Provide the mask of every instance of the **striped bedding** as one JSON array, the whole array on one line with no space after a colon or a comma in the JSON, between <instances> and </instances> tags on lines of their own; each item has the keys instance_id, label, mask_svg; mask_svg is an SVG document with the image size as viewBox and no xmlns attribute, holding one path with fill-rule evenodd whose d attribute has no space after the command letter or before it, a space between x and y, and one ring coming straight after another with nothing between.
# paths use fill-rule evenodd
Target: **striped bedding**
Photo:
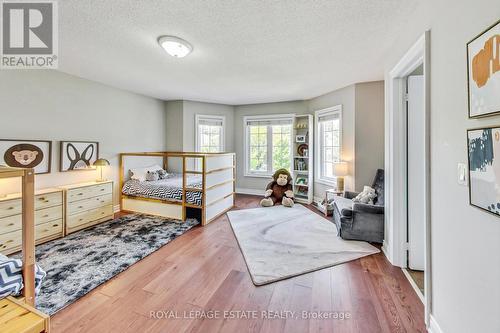
<instances>
[{"instance_id":1,"label":"striped bedding","mask_svg":"<svg viewBox=\"0 0 500 333\"><path fill-rule=\"evenodd\" d=\"M169 174L168 178L155 181L146 181L130 180L126 181L122 189L123 195L156 199L165 200L182 201L182 174ZM194 191L186 191L186 202L190 204L201 206L202 202L202 192ZM201 175L191 175L193 174L187 176L187 187L196 188L202 188L202 180Z\"/></svg>"}]
</instances>

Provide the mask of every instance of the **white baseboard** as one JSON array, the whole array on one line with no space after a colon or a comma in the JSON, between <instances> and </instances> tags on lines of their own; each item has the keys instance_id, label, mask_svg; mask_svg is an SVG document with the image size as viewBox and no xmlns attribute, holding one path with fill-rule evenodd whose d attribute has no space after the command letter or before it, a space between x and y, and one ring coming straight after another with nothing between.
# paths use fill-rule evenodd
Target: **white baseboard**
<instances>
[{"instance_id":1,"label":"white baseboard","mask_svg":"<svg viewBox=\"0 0 500 333\"><path fill-rule=\"evenodd\" d=\"M120 207L121 208L119 204L117 205L116 205L113 207L114 213L117 213L121 211Z\"/></svg>"},{"instance_id":2,"label":"white baseboard","mask_svg":"<svg viewBox=\"0 0 500 333\"><path fill-rule=\"evenodd\" d=\"M432 314L430 314L430 320L429 325L427 329L429 333L444 333L443 331L438 324Z\"/></svg>"},{"instance_id":3,"label":"white baseboard","mask_svg":"<svg viewBox=\"0 0 500 333\"><path fill-rule=\"evenodd\" d=\"M256 189L241 188L237 188L235 189L236 193L243 194L253 195L264 196L265 189L260 190Z\"/></svg>"}]
</instances>

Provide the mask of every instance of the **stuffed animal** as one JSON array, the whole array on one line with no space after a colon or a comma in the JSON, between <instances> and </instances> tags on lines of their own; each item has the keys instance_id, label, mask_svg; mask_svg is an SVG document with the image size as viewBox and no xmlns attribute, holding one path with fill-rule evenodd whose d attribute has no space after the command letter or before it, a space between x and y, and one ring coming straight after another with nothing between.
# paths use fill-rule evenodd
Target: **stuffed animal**
<instances>
[{"instance_id":1,"label":"stuffed animal","mask_svg":"<svg viewBox=\"0 0 500 333\"><path fill-rule=\"evenodd\" d=\"M357 202L367 204L373 204L373 200L377 197L377 195L374 189L369 186L364 186L364 187L363 191L356 196L353 200L353 202Z\"/></svg>"},{"instance_id":2,"label":"stuffed animal","mask_svg":"<svg viewBox=\"0 0 500 333\"><path fill-rule=\"evenodd\" d=\"M264 199L261 200L260 204L264 207L269 207L281 202L284 206L288 207L292 207L294 204L294 198L292 182L292 178L289 172L285 169L279 169L274 173L273 177L273 181L267 185Z\"/></svg>"}]
</instances>

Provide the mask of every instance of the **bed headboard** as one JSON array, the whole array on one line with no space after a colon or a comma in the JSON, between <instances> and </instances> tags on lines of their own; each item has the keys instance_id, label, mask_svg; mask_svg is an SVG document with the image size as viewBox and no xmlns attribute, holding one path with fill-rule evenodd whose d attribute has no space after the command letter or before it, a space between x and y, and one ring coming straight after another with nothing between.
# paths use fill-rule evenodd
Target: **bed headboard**
<instances>
[{"instance_id":1,"label":"bed headboard","mask_svg":"<svg viewBox=\"0 0 500 333\"><path fill-rule=\"evenodd\" d=\"M130 179L131 176L130 171L132 169L150 167L148 166L159 165L165 167L164 162L164 156L152 155L151 156L145 155L122 154L121 159L121 170L123 173L123 180L124 182Z\"/></svg>"}]
</instances>

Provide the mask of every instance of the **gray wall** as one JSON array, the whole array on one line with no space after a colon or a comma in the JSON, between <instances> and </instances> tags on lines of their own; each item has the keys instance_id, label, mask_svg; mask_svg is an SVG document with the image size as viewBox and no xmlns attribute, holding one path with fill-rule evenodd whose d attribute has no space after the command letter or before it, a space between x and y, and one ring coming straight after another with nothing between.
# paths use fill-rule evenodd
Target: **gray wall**
<instances>
[{"instance_id":1,"label":"gray wall","mask_svg":"<svg viewBox=\"0 0 500 333\"><path fill-rule=\"evenodd\" d=\"M166 116L166 149L169 151L183 151L183 101L178 101L169 101L165 102Z\"/></svg>"},{"instance_id":2,"label":"gray wall","mask_svg":"<svg viewBox=\"0 0 500 333\"><path fill-rule=\"evenodd\" d=\"M197 114L206 115L212 115L225 116L226 125L225 132L225 152L234 152L234 137L233 133L234 113L234 107L232 106L219 104L188 101L184 101L183 116L184 114L183 127L184 128L183 135L184 151L194 151L196 146L195 137L195 128L196 130L195 117Z\"/></svg>"},{"instance_id":3,"label":"gray wall","mask_svg":"<svg viewBox=\"0 0 500 333\"><path fill-rule=\"evenodd\" d=\"M377 169L384 168L384 105L384 81L361 83L355 85L355 106L356 110L355 115L355 187L356 191L362 191L364 185L371 185Z\"/></svg>"},{"instance_id":4,"label":"gray wall","mask_svg":"<svg viewBox=\"0 0 500 333\"><path fill-rule=\"evenodd\" d=\"M342 148L341 155L343 160L348 162L348 170L349 176L345 177L345 188L348 190L355 190L355 165L354 161L355 147L355 85L346 87L315 98L311 99L308 104L309 111L314 115L315 111L341 104L342 106ZM315 182L314 187L314 195L321 198L324 197L325 190L332 188L332 186ZM317 147L315 147L315 152L317 152Z\"/></svg>"},{"instance_id":5,"label":"gray wall","mask_svg":"<svg viewBox=\"0 0 500 333\"><path fill-rule=\"evenodd\" d=\"M237 162L237 176L236 187L239 188L255 190L263 193L270 180L269 178L255 177L244 177L245 170L244 145L244 137L245 133L243 121L244 116L252 115L281 114L292 113L303 114L308 112L307 101L292 101L290 102L271 103L235 106L234 123L234 131L235 135L234 139Z\"/></svg>"},{"instance_id":6,"label":"gray wall","mask_svg":"<svg viewBox=\"0 0 500 333\"><path fill-rule=\"evenodd\" d=\"M36 186L40 188L98 179L97 171L79 171L59 173L59 140L81 140L98 141L100 145L100 156L110 160L112 166L105 171L107 178L115 181L115 193L118 193L118 152L155 151L166 149L165 125L166 119L163 102L155 99L117 89L98 83L82 79L55 71L43 70L26 71L22 70L0 71L0 94L1 106L0 137L7 139L36 139L53 141L52 164L52 174L36 176ZM0 193L19 192L18 181L2 180L0 188ZM118 196L115 195L115 204L118 204Z\"/></svg>"}]
</instances>

